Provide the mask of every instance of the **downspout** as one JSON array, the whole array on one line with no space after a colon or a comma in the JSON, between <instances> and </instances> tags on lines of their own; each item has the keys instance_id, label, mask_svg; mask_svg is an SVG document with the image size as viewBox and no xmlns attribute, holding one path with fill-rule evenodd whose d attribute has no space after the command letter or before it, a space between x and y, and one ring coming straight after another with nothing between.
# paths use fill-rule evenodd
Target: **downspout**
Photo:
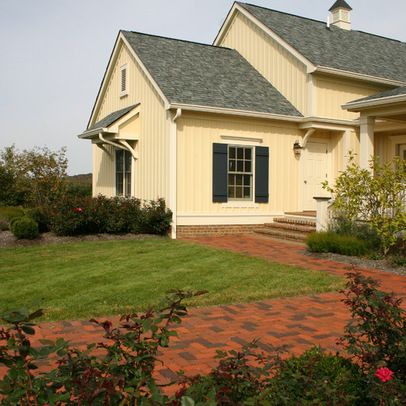
<instances>
[{"instance_id":1,"label":"downspout","mask_svg":"<svg viewBox=\"0 0 406 406\"><path fill-rule=\"evenodd\" d=\"M182 114L182 108L177 108L175 116L171 117L170 111L167 112L170 116L170 129L169 152L169 172L170 176L169 183L169 208L171 209L173 216L172 220L171 237L172 239L176 239L177 231L177 164L177 125L176 123L178 119Z\"/></svg>"}]
</instances>

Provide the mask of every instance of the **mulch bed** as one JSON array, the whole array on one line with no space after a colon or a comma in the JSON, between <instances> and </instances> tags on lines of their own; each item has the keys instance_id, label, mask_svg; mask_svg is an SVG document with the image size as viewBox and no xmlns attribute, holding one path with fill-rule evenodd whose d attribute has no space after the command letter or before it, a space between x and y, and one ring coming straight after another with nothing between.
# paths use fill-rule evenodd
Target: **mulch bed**
<instances>
[{"instance_id":1,"label":"mulch bed","mask_svg":"<svg viewBox=\"0 0 406 406\"><path fill-rule=\"evenodd\" d=\"M389 260L383 259L379 260L375 260L364 258L357 257L353 256L347 256L338 254L330 253L314 253L306 252L307 255L315 258L319 258L326 259L336 262L354 265L354 267L360 268L375 269L393 273L400 275L406 276L406 267L397 267L392 264Z\"/></svg>"},{"instance_id":2,"label":"mulch bed","mask_svg":"<svg viewBox=\"0 0 406 406\"><path fill-rule=\"evenodd\" d=\"M42 234L40 237L34 240L17 240L10 231L0 231L0 248L8 248L25 247L50 244L61 244L85 241L99 241L122 240L140 240L156 238L165 238L160 236L140 234L139 235L133 234L116 235L110 234L99 234L82 236L68 237L58 236L51 232Z\"/></svg>"}]
</instances>

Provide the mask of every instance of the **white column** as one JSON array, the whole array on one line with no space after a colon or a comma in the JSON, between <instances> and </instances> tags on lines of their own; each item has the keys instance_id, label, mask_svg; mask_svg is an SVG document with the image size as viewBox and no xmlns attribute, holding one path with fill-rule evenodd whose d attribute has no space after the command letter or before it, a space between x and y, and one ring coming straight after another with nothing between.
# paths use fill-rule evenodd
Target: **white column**
<instances>
[{"instance_id":1,"label":"white column","mask_svg":"<svg viewBox=\"0 0 406 406\"><path fill-rule=\"evenodd\" d=\"M375 118L367 116L361 115L360 120L360 167L364 169L370 169L369 162L374 155L374 132Z\"/></svg>"},{"instance_id":2,"label":"white column","mask_svg":"<svg viewBox=\"0 0 406 406\"><path fill-rule=\"evenodd\" d=\"M351 149L351 141L352 131L348 129L344 131L342 136L343 138L343 153L342 160L343 158L342 170L344 170L347 168L348 162L349 153Z\"/></svg>"},{"instance_id":3,"label":"white column","mask_svg":"<svg viewBox=\"0 0 406 406\"><path fill-rule=\"evenodd\" d=\"M318 232L327 231L329 227L329 206L331 198L329 197L314 197L317 203L316 208L316 231Z\"/></svg>"}]
</instances>

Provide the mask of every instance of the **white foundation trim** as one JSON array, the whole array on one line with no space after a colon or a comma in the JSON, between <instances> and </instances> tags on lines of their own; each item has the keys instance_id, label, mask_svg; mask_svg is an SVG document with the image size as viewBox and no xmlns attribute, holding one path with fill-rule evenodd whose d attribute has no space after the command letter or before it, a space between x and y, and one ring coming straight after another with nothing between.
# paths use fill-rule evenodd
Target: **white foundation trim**
<instances>
[{"instance_id":1,"label":"white foundation trim","mask_svg":"<svg viewBox=\"0 0 406 406\"><path fill-rule=\"evenodd\" d=\"M283 216L283 212L273 212L275 213L259 214L178 214L177 219L177 226L186 225L249 225L271 223L275 217Z\"/></svg>"}]
</instances>

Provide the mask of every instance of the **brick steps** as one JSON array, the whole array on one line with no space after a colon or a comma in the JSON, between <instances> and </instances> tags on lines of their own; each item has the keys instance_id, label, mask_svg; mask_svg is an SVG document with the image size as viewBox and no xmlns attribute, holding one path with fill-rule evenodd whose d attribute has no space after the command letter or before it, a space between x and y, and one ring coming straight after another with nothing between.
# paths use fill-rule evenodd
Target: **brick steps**
<instances>
[{"instance_id":1,"label":"brick steps","mask_svg":"<svg viewBox=\"0 0 406 406\"><path fill-rule=\"evenodd\" d=\"M298 216L286 216L279 218L275 218L273 223L265 224L263 228L255 230L256 233L267 236L275 238L296 241L305 241L308 235L312 232L316 231L316 223L314 218L308 216L304 217Z\"/></svg>"}]
</instances>

